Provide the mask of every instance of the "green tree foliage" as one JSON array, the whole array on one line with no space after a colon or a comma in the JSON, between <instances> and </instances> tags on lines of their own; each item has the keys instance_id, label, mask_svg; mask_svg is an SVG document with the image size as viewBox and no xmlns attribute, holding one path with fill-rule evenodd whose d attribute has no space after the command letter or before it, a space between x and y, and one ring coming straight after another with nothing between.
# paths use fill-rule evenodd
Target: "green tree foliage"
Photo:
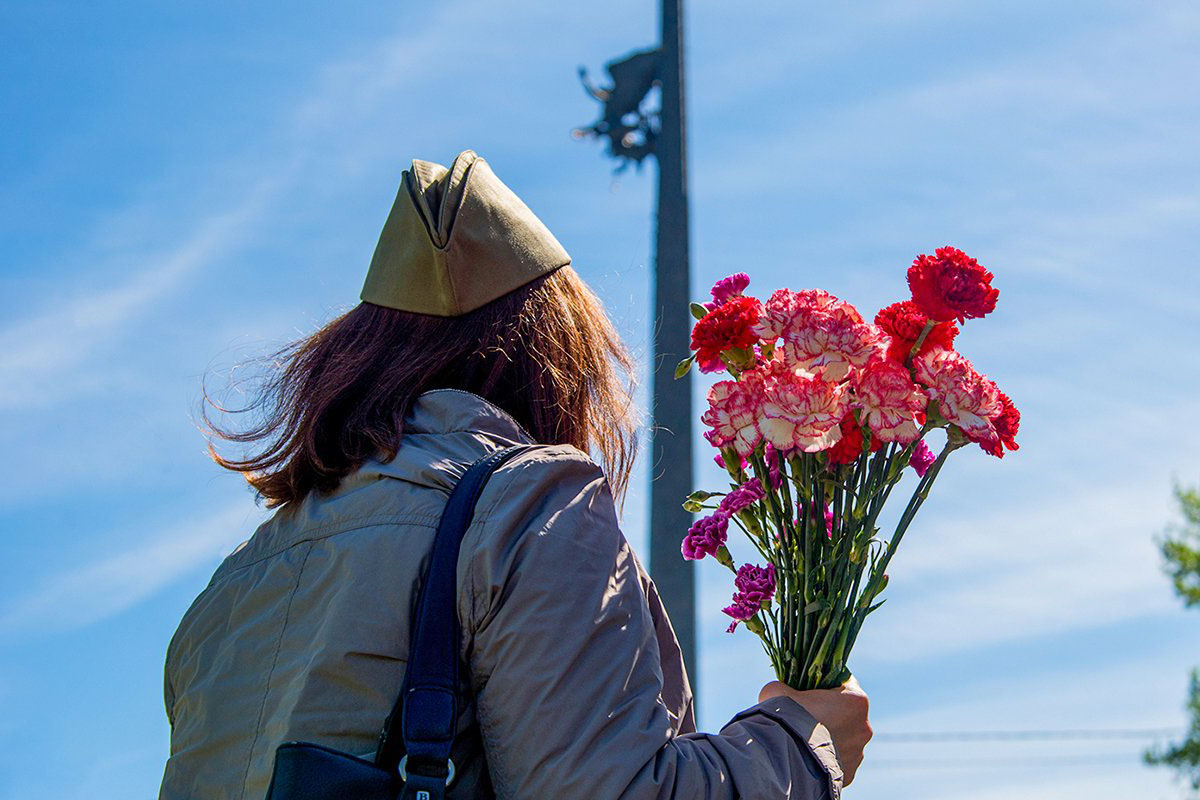
<instances>
[{"instance_id":1,"label":"green tree foliage","mask_svg":"<svg viewBox=\"0 0 1200 800\"><path fill-rule=\"evenodd\" d=\"M1193 791L1200 792L1200 670L1193 669L1191 676L1189 698L1186 707L1191 716L1189 731L1185 739L1181 742L1148 751L1143 755L1148 764L1168 766L1176 770L1182 778L1189 782Z\"/></svg>"},{"instance_id":2,"label":"green tree foliage","mask_svg":"<svg viewBox=\"0 0 1200 800\"><path fill-rule=\"evenodd\" d=\"M1188 608L1200 604L1200 490L1176 487L1175 492L1183 517L1183 523L1172 526L1167 535L1160 543L1167 570L1171 577L1177 592Z\"/></svg>"},{"instance_id":3,"label":"green tree foliage","mask_svg":"<svg viewBox=\"0 0 1200 800\"><path fill-rule=\"evenodd\" d=\"M1187 607L1200 606L1200 490L1177 487L1175 491L1183 519L1182 523L1171 526L1159 543L1166 571L1170 576L1176 591ZM1176 770L1180 776L1189 782L1193 791L1200 792L1200 670L1192 670L1187 709L1191 717L1188 734L1182 742L1147 751L1143 756L1148 764L1168 766Z\"/></svg>"}]
</instances>

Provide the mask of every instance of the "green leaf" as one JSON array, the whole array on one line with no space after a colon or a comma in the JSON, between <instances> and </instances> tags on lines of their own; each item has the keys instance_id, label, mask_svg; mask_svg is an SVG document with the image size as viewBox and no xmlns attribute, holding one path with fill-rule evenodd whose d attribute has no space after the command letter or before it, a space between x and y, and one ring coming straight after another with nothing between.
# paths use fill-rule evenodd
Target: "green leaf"
<instances>
[{"instance_id":1,"label":"green leaf","mask_svg":"<svg viewBox=\"0 0 1200 800\"><path fill-rule=\"evenodd\" d=\"M695 357L695 355L693 354L682 360L675 369L673 378L678 379L687 374L691 367Z\"/></svg>"},{"instance_id":2,"label":"green leaf","mask_svg":"<svg viewBox=\"0 0 1200 800\"><path fill-rule=\"evenodd\" d=\"M703 319L708 314L708 310L701 304L693 302L689 304L689 309L693 317L697 320Z\"/></svg>"},{"instance_id":3,"label":"green leaf","mask_svg":"<svg viewBox=\"0 0 1200 800\"><path fill-rule=\"evenodd\" d=\"M814 600L805 606L803 610L803 614L806 615L810 614L827 607L823 601L819 600Z\"/></svg>"}]
</instances>

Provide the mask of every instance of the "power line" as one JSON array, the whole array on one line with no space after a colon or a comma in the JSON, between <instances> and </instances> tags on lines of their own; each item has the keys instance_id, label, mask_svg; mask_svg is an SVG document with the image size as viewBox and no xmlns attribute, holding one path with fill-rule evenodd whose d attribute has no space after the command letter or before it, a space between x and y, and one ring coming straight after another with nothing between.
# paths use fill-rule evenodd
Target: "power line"
<instances>
[{"instance_id":1,"label":"power line","mask_svg":"<svg viewBox=\"0 0 1200 800\"><path fill-rule=\"evenodd\" d=\"M1181 735L1183 731L1179 728L1128 728L1124 729L1080 729L1034 730L946 731L918 732L881 732L874 735L872 741L879 742L932 743L942 742L1047 741L1124 740L1141 740Z\"/></svg>"},{"instance_id":2,"label":"power line","mask_svg":"<svg viewBox=\"0 0 1200 800\"><path fill-rule=\"evenodd\" d=\"M874 759L868 755L864 763L864 770L939 769L968 769L1021 766L1062 767L1074 767L1103 765L1110 768L1118 766L1143 766L1131 753L1112 754L1086 754L1070 756L1058 756L1040 755L962 758L896 758Z\"/></svg>"}]
</instances>

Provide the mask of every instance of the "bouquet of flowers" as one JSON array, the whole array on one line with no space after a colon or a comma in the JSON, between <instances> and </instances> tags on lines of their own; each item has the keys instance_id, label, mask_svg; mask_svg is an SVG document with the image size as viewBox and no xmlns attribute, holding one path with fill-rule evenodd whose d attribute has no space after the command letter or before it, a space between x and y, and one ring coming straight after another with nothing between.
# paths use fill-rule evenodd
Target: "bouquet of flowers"
<instances>
[{"instance_id":1,"label":"bouquet of flowers","mask_svg":"<svg viewBox=\"0 0 1200 800\"><path fill-rule=\"evenodd\" d=\"M765 303L745 293L750 277L740 272L716 282L710 303L693 304L692 354L677 366L677 379L696 364L702 373L727 372L732 378L714 383L708 394L705 438L719 450L716 460L731 477L728 492L695 491L683 503L689 511L711 510L690 528L680 547L685 560L712 557L735 573L730 632L741 622L760 638L780 680L797 689L833 688L848 680L847 660L866 617L880 606L889 563L950 453L973 442L997 458L1015 449L1020 416L1009 397L953 348L960 324L993 311L998 297L990 272L957 248L945 247L917 258L907 272L912 298L886 307L868 324L853 306L822 290L776 290ZM880 515L893 490L912 469L916 483L889 539L880 539ZM736 565L726 543L730 523L741 529L765 563ZM935 453L927 440L934 429L944 429L944 445Z\"/></svg>"}]
</instances>

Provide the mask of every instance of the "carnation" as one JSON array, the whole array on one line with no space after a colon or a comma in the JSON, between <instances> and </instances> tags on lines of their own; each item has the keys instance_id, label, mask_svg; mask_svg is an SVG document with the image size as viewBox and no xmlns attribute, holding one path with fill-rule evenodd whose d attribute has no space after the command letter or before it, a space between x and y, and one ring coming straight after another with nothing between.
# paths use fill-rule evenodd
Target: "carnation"
<instances>
[{"instance_id":1,"label":"carnation","mask_svg":"<svg viewBox=\"0 0 1200 800\"><path fill-rule=\"evenodd\" d=\"M750 281L748 274L739 272L718 280L711 289L712 303L704 305L710 310L724 303L733 297L742 296Z\"/></svg>"},{"instance_id":2,"label":"carnation","mask_svg":"<svg viewBox=\"0 0 1200 800\"><path fill-rule=\"evenodd\" d=\"M951 350L934 350L916 359L914 365L917 379L926 386L926 393L936 401L943 416L950 422L960 427L970 440L986 445L995 442L1000 437L992 420L999 417L1003 410L999 391L993 382L978 373L966 358Z\"/></svg>"},{"instance_id":3,"label":"carnation","mask_svg":"<svg viewBox=\"0 0 1200 800\"><path fill-rule=\"evenodd\" d=\"M935 462L937 457L924 440L920 440L917 444L910 458L909 464L920 477L924 476L930 466Z\"/></svg>"},{"instance_id":4,"label":"carnation","mask_svg":"<svg viewBox=\"0 0 1200 800\"><path fill-rule=\"evenodd\" d=\"M735 348L748 349L758 340L753 328L760 315L761 304L755 297L737 296L717 306L695 324L691 336L691 349L696 351L696 362L701 372L716 372L725 369L720 357L723 351Z\"/></svg>"},{"instance_id":5,"label":"carnation","mask_svg":"<svg viewBox=\"0 0 1200 800\"><path fill-rule=\"evenodd\" d=\"M727 494L720 503L718 510L730 516L739 512L765 497L765 492L758 478L752 478Z\"/></svg>"},{"instance_id":6,"label":"carnation","mask_svg":"<svg viewBox=\"0 0 1200 800\"><path fill-rule=\"evenodd\" d=\"M758 423L762 437L786 456L796 451L815 452L826 449L838 441L841 435L840 422L846 411L845 387L811 375L790 373L767 385Z\"/></svg>"},{"instance_id":7,"label":"carnation","mask_svg":"<svg viewBox=\"0 0 1200 800\"><path fill-rule=\"evenodd\" d=\"M701 421L711 429L704 434L707 440L717 448L732 446L742 458L748 457L763 438L757 426L763 400L761 382L746 377L758 371L753 370L743 374L741 381L722 381L713 385L708 392L709 409L701 416Z\"/></svg>"},{"instance_id":8,"label":"carnation","mask_svg":"<svg viewBox=\"0 0 1200 800\"><path fill-rule=\"evenodd\" d=\"M720 381L711 387L708 394L709 409L702 414L701 421L712 429L704 432L705 438L717 448L732 447L743 460L742 467L763 438L758 425L762 412L762 406L770 386L789 374L780 354L776 353L772 360L742 372L737 380Z\"/></svg>"},{"instance_id":9,"label":"carnation","mask_svg":"<svg viewBox=\"0 0 1200 800\"><path fill-rule=\"evenodd\" d=\"M1014 441L1020 426L1020 412L1013 404L1009 396L1002 391L998 391L1001 407L1000 413L991 420L998 438L991 440L980 440L979 443L984 451L999 458L1003 458L1005 450L1019 450L1019 445Z\"/></svg>"},{"instance_id":10,"label":"carnation","mask_svg":"<svg viewBox=\"0 0 1200 800\"><path fill-rule=\"evenodd\" d=\"M768 471L768 481L773 489L779 489L783 481L779 452L769 441L765 446L764 451L764 457Z\"/></svg>"},{"instance_id":11,"label":"carnation","mask_svg":"<svg viewBox=\"0 0 1200 800\"><path fill-rule=\"evenodd\" d=\"M785 333L782 348L785 359L790 365L820 374L832 381L839 381L845 378L852 367L861 367L882 355L886 341L878 327L863 323L851 306L844 304L827 312L818 312L808 316L804 324Z\"/></svg>"},{"instance_id":12,"label":"carnation","mask_svg":"<svg viewBox=\"0 0 1200 800\"><path fill-rule=\"evenodd\" d=\"M734 619L726 631L733 632L740 621L749 620L771 601L776 589L775 565L769 562L765 568L747 564L739 568L735 580L736 591L733 597L733 603L722 611Z\"/></svg>"},{"instance_id":13,"label":"carnation","mask_svg":"<svg viewBox=\"0 0 1200 800\"><path fill-rule=\"evenodd\" d=\"M690 527L681 544L681 551L684 558L688 560L699 560L708 555L715 555L718 549L726 543L729 520L729 516L722 512L718 511L697 521Z\"/></svg>"},{"instance_id":14,"label":"carnation","mask_svg":"<svg viewBox=\"0 0 1200 800\"><path fill-rule=\"evenodd\" d=\"M856 309L823 290L814 289L798 291L781 289L774 291L763 307L763 311L754 331L765 341L773 341L803 327L814 314L831 312L839 308L854 321L859 323L863 321Z\"/></svg>"},{"instance_id":15,"label":"carnation","mask_svg":"<svg viewBox=\"0 0 1200 800\"><path fill-rule=\"evenodd\" d=\"M968 318L980 318L994 310L999 291L990 285L994 275L960 250L949 246L936 249L934 256L919 255L908 271L908 280L915 305L930 318L939 321L955 319L961 322Z\"/></svg>"},{"instance_id":16,"label":"carnation","mask_svg":"<svg viewBox=\"0 0 1200 800\"><path fill-rule=\"evenodd\" d=\"M913 382L907 368L890 360L881 360L870 364L856 374L854 384L856 397L851 406L863 410L864 421L878 439L884 442L899 442L906 445L916 439L919 434L915 416L924 410L927 404L927 398Z\"/></svg>"},{"instance_id":17,"label":"carnation","mask_svg":"<svg viewBox=\"0 0 1200 800\"><path fill-rule=\"evenodd\" d=\"M902 301L886 307L877 313L873 323L889 336L888 357L900 363L905 362L912 348L920 337L929 319L912 301ZM957 325L953 320L937 323L932 327L922 343L918 355L934 349L951 349L959 330Z\"/></svg>"},{"instance_id":18,"label":"carnation","mask_svg":"<svg viewBox=\"0 0 1200 800\"><path fill-rule=\"evenodd\" d=\"M853 413L847 413L840 423L841 437L825 454L829 464L838 465L853 463L863 451L864 436L862 428ZM875 452L883 446L883 442L876 437L870 437L869 452Z\"/></svg>"}]
</instances>

